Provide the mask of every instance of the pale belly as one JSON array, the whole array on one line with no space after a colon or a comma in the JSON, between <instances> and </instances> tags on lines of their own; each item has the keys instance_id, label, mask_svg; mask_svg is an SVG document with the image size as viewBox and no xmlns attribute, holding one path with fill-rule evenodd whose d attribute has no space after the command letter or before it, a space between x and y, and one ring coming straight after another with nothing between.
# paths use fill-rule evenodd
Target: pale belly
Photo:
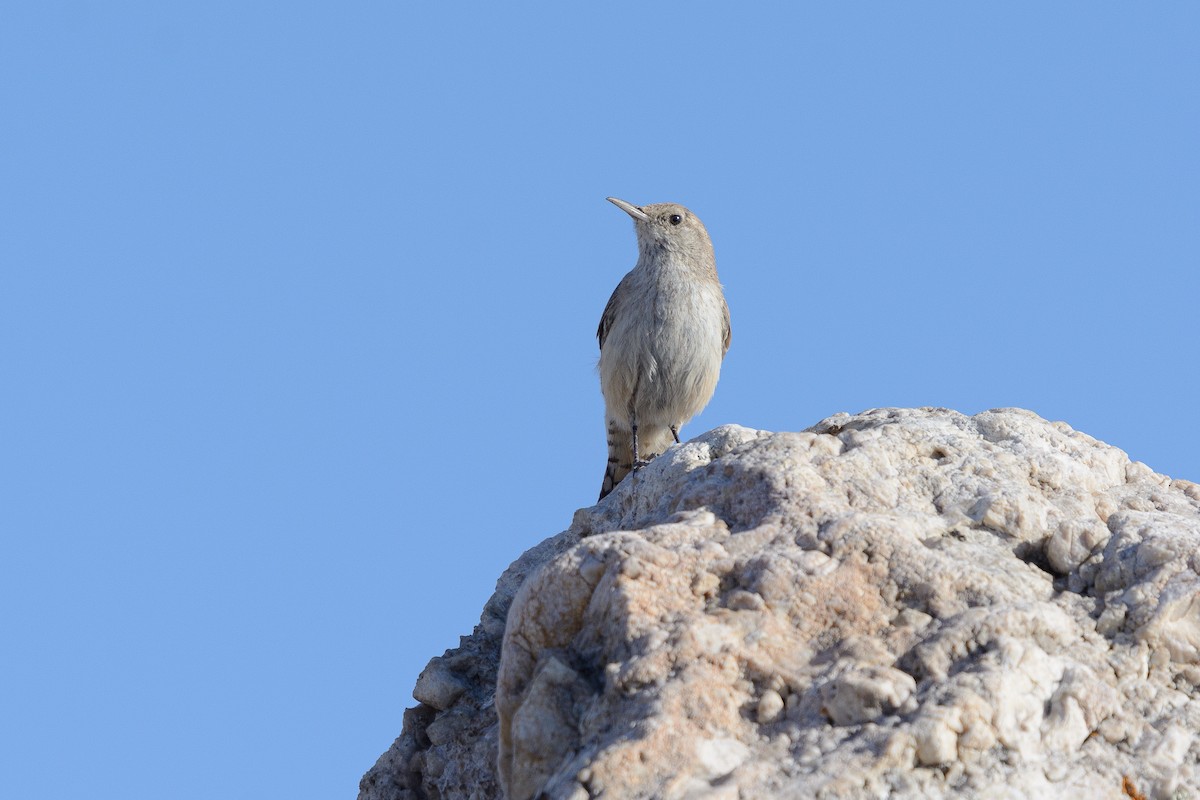
<instances>
[{"instance_id":1,"label":"pale belly","mask_svg":"<svg viewBox=\"0 0 1200 800\"><path fill-rule=\"evenodd\" d=\"M639 426L680 426L704 408L712 396L718 381L723 354L723 301L719 291L688 287L671 295L656 293L640 299L609 332L600 361L601 380L608 416L624 428L628 426L629 412L634 412ZM657 320L652 326L636 322L650 319Z\"/></svg>"}]
</instances>

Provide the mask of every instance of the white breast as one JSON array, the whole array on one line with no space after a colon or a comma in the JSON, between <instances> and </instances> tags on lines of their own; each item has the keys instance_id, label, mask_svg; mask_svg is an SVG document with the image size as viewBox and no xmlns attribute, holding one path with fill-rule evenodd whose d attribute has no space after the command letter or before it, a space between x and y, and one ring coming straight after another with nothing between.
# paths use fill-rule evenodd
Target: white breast
<instances>
[{"instance_id":1,"label":"white breast","mask_svg":"<svg viewBox=\"0 0 1200 800\"><path fill-rule=\"evenodd\" d=\"M701 410L711 398L718 379L723 355L724 302L719 285L667 267L654 274L634 272L629 294L606 337L600 363L602 389L610 412L622 413L633 397L639 425L681 425Z\"/></svg>"}]
</instances>

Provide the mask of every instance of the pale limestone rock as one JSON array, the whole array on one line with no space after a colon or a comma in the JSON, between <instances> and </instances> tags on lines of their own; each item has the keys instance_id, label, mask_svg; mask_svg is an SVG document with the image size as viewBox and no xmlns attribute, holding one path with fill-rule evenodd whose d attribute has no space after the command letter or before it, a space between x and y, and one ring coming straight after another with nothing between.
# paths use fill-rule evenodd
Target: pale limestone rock
<instances>
[{"instance_id":1,"label":"pale limestone rock","mask_svg":"<svg viewBox=\"0 0 1200 800\"><path fill-rule=\"evenodd\" d=\"M423 672L401 736L362 781L360 800L439 798L557 798L948 798L1127 797L1122 782L1155 799L1200 795L1200 486L1168 478L1072 428L1014 408L967 417L944 409L886 409L828 418L806 432L772 434L728 425L669 451L621 484L602 504L577 512L571 528L526 553L503 575L475 633Z\"/></svg>"},{"instance_id":2,"label":"pale limestone rock","mask_svg":"<svg viewBox=\"0 0 1200 800\"><path fill-rule=\"evenodd\" d=\"M433 658L419 676L412 693L416 700L438 710L448 709L468 688L466 682L452 671L443 658Z\"/></svg>"},{"instance_id":3,"label":"pale limestone rock","mask_svg":"<svg viewBox=\"0 0 1200 800\"><path fill-rule=\"evenodd\" d=\"M767 724L778 720L785 709L785 702L779 692L772 689L766 689L760 698L756 710L757 721L761 724Z\"/></svg>"},{"instance_id":4,"label":"pale limestone rock","mask_svg":"<svg viewBox=\"0 0 1200 800\"><path fill-rule=\"evenodd\" d=\"M822 693L823 711L835 725L850 725L868 722L912 707L910 700L916 687L914 678L901 670L871 664L866 666L853 665L824 685Z\"/></svg>"}]
</instances>

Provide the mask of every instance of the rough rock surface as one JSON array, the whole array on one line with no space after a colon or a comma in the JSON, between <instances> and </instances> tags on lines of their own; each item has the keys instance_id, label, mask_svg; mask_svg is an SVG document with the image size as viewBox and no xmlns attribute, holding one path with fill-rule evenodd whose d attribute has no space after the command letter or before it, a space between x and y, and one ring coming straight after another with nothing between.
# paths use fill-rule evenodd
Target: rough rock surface
<instances>
[{"instance_id":1,"label":"rough rock surface","mask_svg":"<svg viewBox=\"0 0 1200 800\"><path fill-rule=\"evenodd\" d=\"M1109 445L1020 409L995 410L970 417L944 409L884 409L829 418L803 433L769 433L728 425L666 452L598 505L578 512L570 528L527 552L505 572L474 633L427 667L413 692L420 705L406 713L402 735L361 782L360 800L483 798L790 798L795 797L1200 798L1200 486L1157 474Z\"/></svg>"}]
</instances>

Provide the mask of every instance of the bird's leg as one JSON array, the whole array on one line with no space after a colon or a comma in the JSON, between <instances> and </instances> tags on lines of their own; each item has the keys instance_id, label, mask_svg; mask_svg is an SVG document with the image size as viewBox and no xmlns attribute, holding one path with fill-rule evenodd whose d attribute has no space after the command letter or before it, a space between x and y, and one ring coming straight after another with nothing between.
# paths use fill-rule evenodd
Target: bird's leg
<instances>
[{"instance_id":1,"label":"bird's leg","mask_svg":"<svg viewBox=\"0 0 1200 800\"><path fill-rule=\"evenodd\" d=\"M670 430L674 438L676 444L680 443L680 440L678 434L677 426L673 424L670 426Z\"/></svg>"},{"instance_id":2,"label":"bird's leg","mask_svg":"<svg viewBox=\"0 0 1200 800\"><path fill-rule=\"evenodd\" d=\"M629 401L628 406L632 436L632 471L636 472L646 465L649 461L642 461L639 457L638 434L637 415L636 411L637 405L637 395L638 385L640 384L641 372L639 368Z\"/></svg>"},{"instance_id":3,"label":"bird's leg","mask_svg":"<svg viewBox=\"0 0 1200 800\"><path fill-rule=\"evenodd\" d=\"M631 424L632 436L632 470L636 472L648 463L639 459L638 428L635 422Z\"/></svg>"},{"instance_id":4,"label":"bird's leg","mask_svg":"<svg viewBox=\"0 0 1200 800\"><path fill-rule=\"evenodd\" d=\"M638 431L638 426L636 422L636 415L631 415L632 447L632 471L636 472L649 463L649 460L641 460L639 452Z\"/></svg>"}]
</instances>

